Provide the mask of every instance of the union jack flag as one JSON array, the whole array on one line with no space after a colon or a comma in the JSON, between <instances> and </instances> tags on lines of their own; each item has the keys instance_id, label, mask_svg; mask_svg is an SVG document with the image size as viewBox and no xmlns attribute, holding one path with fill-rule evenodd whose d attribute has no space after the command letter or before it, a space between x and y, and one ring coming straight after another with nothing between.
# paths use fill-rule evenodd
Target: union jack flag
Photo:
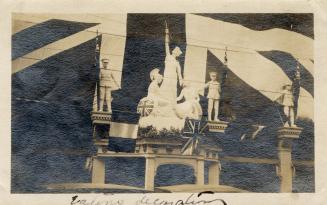
<instances>
[{"instance_id":1,"label":"union jack flag","mask_svg":"<svg viewBox=\"0 0 327 205\"><path fill-rule=\"evenodd\" d=\"M139 103L137 107L137 114L138 112L141 116L142 117L149 116L152 111L154 107L154 102L152 100L146 99L142 99Z\"/></svg>"}]
</instances>

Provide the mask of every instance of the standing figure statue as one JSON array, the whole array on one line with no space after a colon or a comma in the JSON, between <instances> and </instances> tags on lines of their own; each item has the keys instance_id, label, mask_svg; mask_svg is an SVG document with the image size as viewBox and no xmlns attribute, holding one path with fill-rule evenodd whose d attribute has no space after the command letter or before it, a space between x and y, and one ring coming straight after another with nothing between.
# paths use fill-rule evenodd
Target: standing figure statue
<instances>
[{"instance_id":1,"label":"standing figure statue","mask_svg":"<svg viewBox=\"0 0 327 205\"><path fill-rule=\"evenodd\" d=\"M209 75L211 80L207 83L206 82L204 89L208 88L208 92L207 96L208 100L208 121L212 121L213 110L214 108L214 121L219 121L218 117L219 113L219 102L221 90L221 88L220 84L217 80L217 72L210 72Z\"/></svg>"},{"instance_id":2,"label":"standing figure statue","mask_svg":"<svg viewBox=\"0 0 327 205\"><path fill-rule=\"evenodd\" d=\"M99 81L100 79L100 98L99 111L103 111L104 109L104 101L106 101L107 107L107 112L111 113L112 112L111 105L112 98L111 97L111 91L118 87L119 87L118 84L115 79L111 70L109 70L108 66L109 60L107 59L101 59L103 67L100 70Z\"/></svg>"},{"instance_id":3,"label":"standing figure statue","mask_svg":"<svg viewBox=\"0 0 327 205\"><path fill-rule=\"evenodd\" d=\"M280 95L281 104L283 105L284 109L284 114L286 115L287 119L287 120L284 125L285 126L293 127L296 126L295 123L294 104L294 99L292 85L290 84L286 84L288 85L283 86L283 91L281 97Z\"/></svg>"},{"instance_id":4,"label":"standing figure statue","mask_svg":"<svg viewBox=\"0 0 327 205\"><path fill-rule=\"evenodd\" d=\"M165 27L165 49L166 53L165 62L164 77L163 82L161 86L162 97L168 100L172 105L176 104L177 92L177 83L179 82L180 86L184 85L183 84L183 78L181 72L181 68L180 64L176 58L180 56L182 52L180 48L176 46L173 50L171 54L170 52L169 43L169 32L168 27L166 22Z\"/></svg>"}]
</instances>

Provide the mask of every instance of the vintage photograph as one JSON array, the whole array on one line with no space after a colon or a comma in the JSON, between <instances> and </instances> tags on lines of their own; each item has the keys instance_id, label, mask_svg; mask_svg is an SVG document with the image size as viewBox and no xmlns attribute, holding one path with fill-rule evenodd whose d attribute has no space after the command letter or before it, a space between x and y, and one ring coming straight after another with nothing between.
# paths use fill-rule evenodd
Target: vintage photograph
<instances>
[{"instance_id":1,"label":"vintage photograph","mask_svg":"<svg viewBox=\"0 0 327 205\"><path fill-rule=\"evenodd\" d=\"M314 13L60 13L12 13L11 59L11 193L174 193L178 192L197 193L203 192L234 193L298 193L315 193L314 76Z\"/></svg>"}]
</instances>

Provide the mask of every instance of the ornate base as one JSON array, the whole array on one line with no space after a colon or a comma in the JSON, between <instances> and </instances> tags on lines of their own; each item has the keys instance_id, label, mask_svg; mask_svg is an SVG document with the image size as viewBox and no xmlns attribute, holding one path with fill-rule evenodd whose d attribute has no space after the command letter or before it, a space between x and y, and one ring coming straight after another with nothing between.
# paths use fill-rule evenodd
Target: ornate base
<instances>
[{"instance_id":1,"label":"ornate base","mask_svg":"<svg viewBox=\"0 0 327 205\"><path fill-rule=\"evenodd\" d=\"M303 129L299 127L280 127L277 132L278 138L285 138L298 139Z\"/></svg>"},{"instance_id":2,"label":"ornate base","mask_svg":"<svg viewBox=\"0 0 327 205\"><path fill-rule=\"evenodd\" d=\"M92 111L91 114L91 119L94 125L95 124L105 124L109 125L111 121L111 118L112 114L108 112L98 111Z\"/></svg>"},{"instance_id":3,"label":"ornate base","mask_svg":"<svg viewBox=\"0 0 327 205\"><path fill-rule=\"evenodd\" d=\"M169 130L173 129L182 130L184 126L185 122L185 120L177 117L155 117L150 115L150 116L140 118L139 123L139 127L144 128L150 126L152 126L158 130L162 130L165 129Z\"/></svg>"},{"instance_id":4,"label":"ornate base","mask_svg":"<svg viewBox=\"0 0 327 205\"><path fill-rule=\"evenodd\" d=\"M279 162L277 172L277 174L280 178L280 192L285 192L289 193L292 192L292 187L294 174L292 173L294 172L292 162L292 147L293 141L294 139L298 139L303 129L298 127L282 127L277 130L278 141L278 154Z\"/></svg>"},{"instance_id":5,"label":"ornate base","mask_svg":"<svg viewBox=\"0 0 327 205\"><path fill-rule=\"evenodd\" d=\"M108 151L108 149L109 139L98 139L93 141L94 144L97 148L97 153L107 153Z\"/></svg>"},{"instance_id":6,"label":"ornate base","mask_svg":"<svg viewBox=\"0 0 327 205\"><path fill-rule=\"evenodd\" d=\"M224 132L228 125L228 122L222 121L208 121L207 124L210 132L213 132L224 133Z\"/></svg>"}]
</instances>

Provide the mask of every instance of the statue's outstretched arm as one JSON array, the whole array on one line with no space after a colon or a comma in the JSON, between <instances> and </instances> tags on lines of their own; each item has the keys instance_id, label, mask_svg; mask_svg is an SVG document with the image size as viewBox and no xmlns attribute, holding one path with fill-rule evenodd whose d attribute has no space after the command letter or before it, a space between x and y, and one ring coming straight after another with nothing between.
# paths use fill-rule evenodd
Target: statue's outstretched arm
<instances>
[{"instance_id":1,"label":"statue's outstretched arm","mask_svg":"<svg viewBox=\"0 0 327 205\"><path fill-rule=\"evenodd\" d=\"M177 68L178 79L180 83L180 86L184 85L183 84L183 77L181 73L181 68L179 62L177 62L177 66L176 70Z\"/></svg>"},{"instance_id":2,"label":"statue's outstretched arm","mask_svg":"<svg viewBox=\"0 0 327 205\"><path fill-rule=\"evenodd\" d=\"M169 31L166 20L165 23L165 46L166 56L171 55L170 53L169 44Z\"/></svg>"},{"instance_id":3,"label":"statue's outstretched arm","mask_svg":"<svg viewBox=\"0 0 327 205\"><path fill-rule=\"evenodd\" d=\"M183 99L184 95L184 90L182 90L180 94L176 99L176 103L177 102Z\"/></svg>"}]
</instances>

